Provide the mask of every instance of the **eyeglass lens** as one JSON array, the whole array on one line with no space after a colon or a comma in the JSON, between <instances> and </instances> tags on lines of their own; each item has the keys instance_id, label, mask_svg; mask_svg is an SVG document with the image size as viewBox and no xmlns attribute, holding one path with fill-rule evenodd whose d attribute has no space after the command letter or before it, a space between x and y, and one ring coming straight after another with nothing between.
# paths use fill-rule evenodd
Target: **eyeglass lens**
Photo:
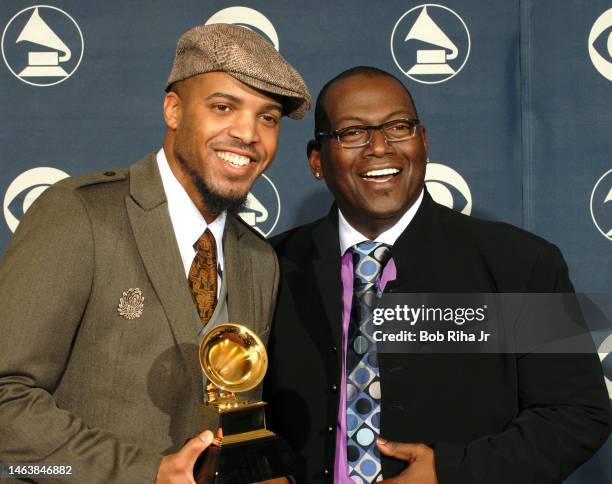
<instances>
[{"instance_id":1,"label":"eyeglass lens","mask_svg":"<svg viewBox=\"0 0 612 484\"><path fill-rule=\"evenodd\" d=\"M358 146L367 144L370 142L373 130L380 129L384 132L385 138L389 141L400 141L409 139L415 136L416 128L416 124L408 120L392 120L380 126L356 126L348 127L338 131L338 137L343 146Z\"/></svg>"}]
</instances>

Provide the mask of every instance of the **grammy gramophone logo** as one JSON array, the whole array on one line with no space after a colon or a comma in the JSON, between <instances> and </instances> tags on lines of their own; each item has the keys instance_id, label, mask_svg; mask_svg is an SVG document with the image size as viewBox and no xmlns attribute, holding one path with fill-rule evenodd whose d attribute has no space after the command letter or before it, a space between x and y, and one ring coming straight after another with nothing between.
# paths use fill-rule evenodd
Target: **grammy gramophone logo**
<instances>
[{"instance_id":1,"label":"grammy gramophone logo","mask_svg":"<svg viewBox=\"0 0 612 484\"><path fill-rule=\"evenodd\" d=\"M240 217L255 230L265 237L269 236L275 228L280 217L281 203L279 193L271 179L263 173L257 180L249 193L244 207L239 213Z\"/></svg>"},{"instance_id":2,"label":"grammy gramophone logo","mask_svg":"<svg viewBox=\"0 0 612 484\"><path fill-rule=\"evenodd\" d=\"M66 12L53 6L43 5L35 5L22 10L13 16L4 29L1 42L3 59L11 73L23 82L35 86L51 86L62 82L71 76L77 69L83 56L84 46L82 33L76 21Z\"/></svg>"},{"instance_id":3,"label":"grammy gramophone logo","mask_svg":"<svg viewBox=\"0 0 612 484\"><path fill-rule=\"evenodd\" d=\"M408 77L417 82L427 84L434 84L446 81L458 74L466 63L470 52L470 36L468 28L462 18L454 11L444 6L436 4L422 4L411 9L404 13L395 24L391 36L391 50L394 61L399 69Z\"/></svg>"}]
</instances>

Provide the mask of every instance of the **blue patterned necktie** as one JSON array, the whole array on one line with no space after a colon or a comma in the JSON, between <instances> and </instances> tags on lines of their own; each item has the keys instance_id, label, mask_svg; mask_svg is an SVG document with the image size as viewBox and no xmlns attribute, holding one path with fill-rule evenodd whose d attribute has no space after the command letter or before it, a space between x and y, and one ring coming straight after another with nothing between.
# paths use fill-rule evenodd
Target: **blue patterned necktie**
<instances>
[{"instance_id":1,"label":"blue patterned necktie","mask_svg":"<svg viewBox=\"0 0 612 484\"><path fill-rule=\"evenodd\" d=\"M354 288L349 326L346 368L347 384L346 416L347 420L347 455L349 475L355 483L371 483L382 479L380 457L375 441L380 432L380 378L378 365L376 344L373 338L374 326L372 322L372 312L380 297L379 281L384 267L391 255L390 246L377 242L366 241L350 248L352 254L354 275Z\"/></svg>"}]
</instances>

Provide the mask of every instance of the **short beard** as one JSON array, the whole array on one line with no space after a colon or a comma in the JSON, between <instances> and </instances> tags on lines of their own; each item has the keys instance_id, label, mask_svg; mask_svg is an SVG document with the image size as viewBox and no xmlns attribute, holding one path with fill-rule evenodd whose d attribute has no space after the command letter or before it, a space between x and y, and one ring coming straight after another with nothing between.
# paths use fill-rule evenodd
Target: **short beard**
<instances>
[{"instance_id":1,"label":"short beard","mask_svg":"<svg viewBox=\"0 0 612 484\"><path fill-rule=\"evenodd\" d=\"M226 211L228 215L235 215L244 208L248 194L235 197L225 197L213 192L199 175L195 174L192 178L200 196L202 203L213 213L217 215L223 211Z\"/></svg>"},{"instance_id":2,"label":"short beard","mask_svg":"<svg viewBox=\"0 0 612 484\"><path fill-rule=\"evenodd\" d=\"M220 195L211 190L202 177L185 163L179 155L177 158L191 179L199 194L202 203L216 218L221 212L226 211L228 215L237 215L245 206L248 194L232 197Z\"/></svg>"}]
</instances>

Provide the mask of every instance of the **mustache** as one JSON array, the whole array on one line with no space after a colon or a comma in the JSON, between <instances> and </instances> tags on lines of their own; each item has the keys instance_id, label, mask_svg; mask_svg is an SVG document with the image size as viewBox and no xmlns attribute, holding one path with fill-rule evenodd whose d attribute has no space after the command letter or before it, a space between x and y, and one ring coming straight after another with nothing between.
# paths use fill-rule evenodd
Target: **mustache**
<instances>
[{"instance_id":1,"label":"mustache","mask_svg":"<svg viewBox=\"0 0 612 484\"><path fill-rule=\"evenodd\" d=\"M248 156L257 162L261 160L262 156L252 145L243 143L239 140L234 139L230 139L226 141L219 141L211 144L211 148L218 151L222 151L233 148L242 152L248 153Z\"/></svg>"}]
</instances>

